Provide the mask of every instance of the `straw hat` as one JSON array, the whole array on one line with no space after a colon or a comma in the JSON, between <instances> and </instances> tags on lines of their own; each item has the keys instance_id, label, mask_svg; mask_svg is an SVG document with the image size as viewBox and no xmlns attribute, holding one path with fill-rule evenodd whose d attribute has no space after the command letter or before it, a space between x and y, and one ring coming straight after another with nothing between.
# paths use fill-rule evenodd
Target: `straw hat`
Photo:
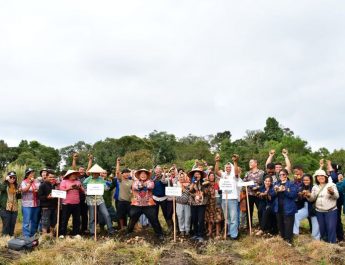
<instances>
[{"instance_id":1,"label":"straw hat","mask_svg":"<svg viewBox=\"0 0 345 265\"><path fill-rule=\"evenodd\" d=\"M318 170L316 170L313 176L313 177L322 176L328 177L325 171L320 169Z\"/></svg>"},{"instance_id":2,"label":"straw hat","mask_svg":"<svg viewBox=\"0 0 345 265\"><path fill-rule=\"evenodd\" d=\"M147 176L147 178L150 178L151 176L151 172L149 170L145 169L140 169L135 172L135 177L138 179L141 172L145 172Z\"/></svg>"},{"instance_id":3,"label":"straw hat","mask_svg":"<svg viewBox=\"0 0 345 265\"><path fill-rule=\"evenodd\" d=\"M87 172L90 173L99 173L99 174L103 172L105 170L102 168L97 164L95 164L95 165L91 167L91 169Z\"/></svg>"},{"instance_id":4,"label":"straw hat","mask_svg":"<svg viewBox=\"0 0 345 265\"><path fill-rule=\"evenodd\" d=\"M198 172L201 174L201 178L205 178L206 177L206 173L203 171L198 169L195 169L191 170L188 174L188 175L191 179L197 171Z\"/></svg>"},{"instance_id":5,"label":"straw hat","mask_svg":"<svg viewBox=\"0 0 345 265\"><path fill-rule=\"evenodd\" d=\"M72 171L71 169L67 171L63 178L65 179L66 178L73 174L77 173L78 175L79 173L79 171L73 170Z\"/></svg>"}]
</instances>

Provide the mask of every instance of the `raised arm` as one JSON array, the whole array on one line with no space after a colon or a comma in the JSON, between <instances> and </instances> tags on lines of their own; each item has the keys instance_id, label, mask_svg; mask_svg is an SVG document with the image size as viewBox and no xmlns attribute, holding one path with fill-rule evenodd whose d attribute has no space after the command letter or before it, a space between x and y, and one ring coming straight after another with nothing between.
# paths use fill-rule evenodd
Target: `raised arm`
<instances>
[{"instance_id":1,"label":"raised arm","mask_svg":"<svg viewBox=\"0 0 345 265\"><path fill-rule=\"evenodd\" d=\"M121 180L122 178L120 168L120 163L121 159L118 157L116 161L116 174L115 174L118 180Z\"/></svg>"},{"instance_id":2,"label":"raised arm","mask_svg":"<svg viewBox=\"0 0 345 265\"><path fill-rule=\"evenodd\" d=\"M319 167L320 165L319 169L322 170L323 170L324 166L324 159L321 159L319 162Z\"/></svg>"},{"instance_id":3,"label":"raised arm","mask_svg":"<svg viewBox=\"0 0 345 265\"><path fill-rule=\"evenodd\" d=\"M232 159L234 167L235 177L237 177L238 179L239 175L239 170L240 172L238 165L239 155L235 154L233 154Z\"/></svg>"},{"instance_id":4,"label":"raised arm","mask_svg":"<svg viewBox=\"0 0 345 265\"><path fill-rule=\"evenodd\" d=\"M77 170L77 163L78 157L78 153L73 153L72 158L72 168L73 170Z\"/></svg>"},{"instance_id":5,"label":"raised arm","mask_svg":"<svg viewBox=\"0 0 345 265\"><path fill-rule=\"evenodd\" d=\"M92 154L88 154L88 164L87 168L86 173L89 177L90 174L87 172L91 169L93 160L93 155Z\"/></svg>"},{"instance_id":6,"label":"raised arm","mask_svg":"<svg viewBox=\"0 0 345 265\"><path fill-rule=\"evenodd\" d=\"M283 158L284 156L286 166L285 168L290 174L292 171L292 169L290 160L288 156L288 151L287 149L283 149L282 152Z\"/></svg>"},{"instance_id":7,"label":"raised arm","mask_svg":"<svg viewBox=\"0 0 345 265\"><path fill-rule=\"evenodd\" d=\"M275 150L273 149L271 150L270 150L268 158L267 158L265 166L268 167L266 166L270 163L272 163L274 155L275 155Z\"/></svg>"},{"instance_id":8,"label":"raised arm","mask_svg":"<svg viewBox=\"0 0 345 265\"><path fill-rule=\"evenodd\" d=\"M217 176L221 177L221 171L219 169L219 165L220 159L221 159L219 154L216 154L215 159L215 172Z\"/></svg>"}]
</instances>

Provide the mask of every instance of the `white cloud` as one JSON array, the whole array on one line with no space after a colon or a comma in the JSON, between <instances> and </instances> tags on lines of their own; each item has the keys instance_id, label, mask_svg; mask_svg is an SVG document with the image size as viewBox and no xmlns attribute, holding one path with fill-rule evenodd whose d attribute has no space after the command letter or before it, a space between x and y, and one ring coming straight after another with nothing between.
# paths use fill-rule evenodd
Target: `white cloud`
<instances>
[{"instance_id":1,"label":"white cloud","mask_svg":"<svg viewBox=\"0 0 345 265\"><path fill-rule=\"evenodd\" d=\"M0 4L0 88L2 96L0 112L1 137L13 145L22 139L34 139L60 147L81 140L92 142L107 137L117 137L129 134L145 135L155 129L168 131L180 136L190 134L205 135L229 129L235 138L243 137L246 129L262 129L267 116L275 116L283 124L308 141L314 149L325 146L331 149L344 147L343 125L341 121L343 112L345 57L343 50L345 39L343 32L345 21L344 11L345 4L338 1L239 1L97 1L61 1L57 2L37 1L11 1Z\"/></svg>"}]
</instances>

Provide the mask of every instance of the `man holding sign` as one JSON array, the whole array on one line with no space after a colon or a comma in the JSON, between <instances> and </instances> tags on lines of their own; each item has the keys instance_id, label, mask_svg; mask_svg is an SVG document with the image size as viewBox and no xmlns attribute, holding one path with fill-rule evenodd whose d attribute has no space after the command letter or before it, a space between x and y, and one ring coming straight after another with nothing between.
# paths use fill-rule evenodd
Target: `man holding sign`
<instances>
[{"instance_id":1,"label":"man holding sign","mask_svg":"<svg viewBox=\"0 0 345 265\"><path fill-rule=\"evenodd\" d=\"M97 216L96 211L98 210L100 214L105 221L107 225L109 235L114 235L115 231L112 225L111 219L105 204L103 196L104 189L107 189L106 182L100 175L104 170L99 165L95 164L88 172L92 175L86 179L82 184L87 186L87 192L86 201L89 208L89 225L90 235L93 236L95 235L96 231L95 227L97 222L96 221ZM97 190L100 187L103 192L98 193ZM91 186L93 192L89 192L91 191Z\"/></svg>"},{"instance_id":2,"label":"man holding sign","mask_svg":"<svg viewBox=\"0 0 345 265\"><path fill-rule=\"evenodd\" d=\"M229 162L225 165L225 171L220 171L219 166L220 159L221 159L218 153L215 158L215 170L216 174L220 177L220 188L222 191L222 206L224 214L225 222L229 227L227 235L229 235L234 240L238 238L238 212L239 192L238 188L239 176L238 162L239 156L234 154L232 158L233 164ZM226 225L225 231L227 229Z\"/></svg>"}]
</instances>

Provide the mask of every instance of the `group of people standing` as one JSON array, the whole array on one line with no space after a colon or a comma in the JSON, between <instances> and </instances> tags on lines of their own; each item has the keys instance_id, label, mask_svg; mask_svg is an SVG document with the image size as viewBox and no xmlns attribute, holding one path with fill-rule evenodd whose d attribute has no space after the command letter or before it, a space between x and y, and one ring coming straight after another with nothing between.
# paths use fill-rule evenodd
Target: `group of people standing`
<instances>
[{"instance_id":1,"label":"group of people standing","mask_svg":"<svg viewBox=\"0 0 345 265\"><path fill-rule=\"evenodd\" d=\"M96 221L101 230L113 236L117 229L124 230L129 234L133 232L136 224L145 217L158 238L164 240L164 234L159 219L159 208L162 212L167 226L168 235L173 229L173 198L165 194L166 187L180 187L182 191L181 196L176 197L176 206L177 224L180 235L202 243L207 238L221 239L221 233L226 225L227 237L233 240L238 239L240 230L247 230L249 224L253 222L254 207L257 209L258 228L255 235L269 234L273 235L278 234L291 245L294 236L299 234L300 223L304 219L308 220L311 232L313 238L331 243L344 240L341 218L342 207L344 202L345 183L339 166L328 161L324 165L324 160L320 160L320 167L314 175L304 174L302 166L291 166L287 150L282 151L286 165L284 169L281 163L272 163L275 151L271 150L267 159L265 171L259 169L257 161L253 159L249 161L249 171L242 177L242 169L238 166L239 156L233 155L230 162L225 163L223 170L220 166L221 158L217 153L214 166L207 167L202 163L198 163L188 172L174 165L169 169L157 166L152 170L143 169L135 170L120 167L120 159L116 159L116 172L108 177L108 172L96 164L92 166L93 158L90 154L87 168L77 166L78 154L73 155L72 169L57 177L54 171L49 169L42 169L37 179L35 169L27 168L23 181L19 184L16 172L10 171L0 185L0 215L3 223L2 234L13 236L21 198L22 222L22 234L26 237L32 237L39 231L45 234L56 232L57 212L60 211L59 235L62 239L68 234L75 236L88 234L94 236ZM86 194L88 184L104 184L104 194L95 196ZM51 196L54 189L66 191L66 198L62 200L60 210L56 199ZM226 181L231 184L231 189L221 190L221 181ZM241 188L241 182L252 183L247 189ZM68 233L68 223L72 215L72 230ZM95 221L95 204L98 214ZM116 230L113 223L117 223Z\"/></svg>"}]
</instances>

